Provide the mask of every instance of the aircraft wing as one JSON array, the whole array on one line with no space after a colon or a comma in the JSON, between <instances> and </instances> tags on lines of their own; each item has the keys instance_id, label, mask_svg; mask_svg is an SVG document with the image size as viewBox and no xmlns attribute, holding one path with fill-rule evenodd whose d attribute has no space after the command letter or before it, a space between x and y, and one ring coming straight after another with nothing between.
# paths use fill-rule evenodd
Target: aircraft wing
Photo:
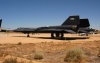
<instances>
[{"instance_id":1,"label":"aircraft wing","mask_svg":"<svg viewBox=\"0 0 100 63\"><path fill-rule=\"evenodd\" d=\"M40 29L38 30L36 31L39 32L53 32L53 31L57 32L64 31L66 33L77 33L72 30L66 29Z\"/></svg>"},{"instance_id":2,"label":"aircraft wing","mask_svg":"<svg viewBox=\"0 0 100 63\"><path fill-rule=\"evenodd\" d=\"M61 29L40 29L35 31L52 31L50 32L55 31L61 31Z\"/></svg>"},{"instance_id":3,"label":"aircraft wing","mask_svg":"<svg viewBox=\"0 0 100 63\"><path fill-rule=\"evenodd\" d=\"M24 32L22 33L27 32L28 33L36 31L35 30L35 28L18 28L12 31L17 32Z\"/></svg>"}]
</instances>

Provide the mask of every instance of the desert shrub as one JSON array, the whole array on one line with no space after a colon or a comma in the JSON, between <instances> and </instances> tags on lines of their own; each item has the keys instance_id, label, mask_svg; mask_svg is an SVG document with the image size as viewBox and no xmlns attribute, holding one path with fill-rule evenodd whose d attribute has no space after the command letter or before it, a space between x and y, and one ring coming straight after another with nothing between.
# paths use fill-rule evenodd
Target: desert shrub
<instances>
[{"instance_id":1,"label":"desert shrub","mask_svg":"<svg viewBox=\"0 0 100 63\"><path fill-rule=\"evenodd\" d=\"M0 57L2 57L4 53L1 49L0 52Z\"/></svg>"},{"instance_id":2,"label":"desert shrub","mask_svg":"<svg viewBox=\"0 0 100 63\"><path fill-rule=\"evenodd\" d=\"M19 42L18 45L21 45L23 43Z\"/></svg>"},{"instance_id":3,"label":"desert shrub","mask_svg":"<svg viewBox=\"0 0 100 63\"><path fill-rule=\"evenodd\" d=\"M99 47L98 56L99 58L100 56L100 49Z\"/></svg>"},{"instance_id":4,"label":"desert shrub","mask_svg":"<svg viewBox=\"0 0 100 63\"><path fill-rule=\"evenodd\" d=\"M43 59L43 54L40 52L35 52L34 59L39 60Z\"/></svg>"},{"instance_id":5,"label":"desert shrub","mask_svg":"<svg viewBox=\"0 0 100 63\"><path fill-rule=\"evenodd\" d=\"M84 59L85 61L85 57L84 52L81 48L72 48L74 49L69 49L67 52L66 57L64 59L65 62L70 62L77 63L81 63Z\"/></svg>"},{"instance_id":6,"label":"desert shrub","mask_svg":"<svg viewBox=\"0 0 100 63\"><path fill-rule=\"evenodd\" d=\"M4 56L4 57L8 55L8 52L6 51L0 50L0 57Z\"/></svg>"},{"instance_id":7,"label":"desert shrub","mask_svg":"<svg viewBox=\"0 0 100 63\"><path fill-rule=\"evenodd\" d=\"M4 60L3 63L18 63L16 58L8 58Z\"/></svg>"}]
</instances>

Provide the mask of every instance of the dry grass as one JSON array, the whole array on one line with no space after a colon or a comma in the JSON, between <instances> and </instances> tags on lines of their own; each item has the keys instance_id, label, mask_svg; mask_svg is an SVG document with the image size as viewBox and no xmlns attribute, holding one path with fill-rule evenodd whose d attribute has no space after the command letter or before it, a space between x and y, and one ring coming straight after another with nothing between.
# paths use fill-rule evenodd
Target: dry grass
<instances>
[{"instance_id":1,"label":"dry grass","mask_svg":"<svg viewBox=\"0 0 100 63\"><path fill-rule=\"evenodd\" d=\"M99 58L100 56L100 49L99 47L98 56Z\"/></svg>"},{"instance_id":2,"label":"dry grass","mask_svg":"<svg viewBox=\"0 0 100 63\"><path fill-rule=\"evenodd\" d=\"M21 45L23 43L19 42L18 41L18 45Z\"/></svg>"},{"instance_id":3,"label":"dry grass","mask_svg":"<svg viewBox=\"0 0 100 63\"><path fill-rule=\"evenodd\" d=\"M100 50L97 48L99 48L99 44L100 42L90 42L82 44L80 43L72 43L60 42L56 43L52 42L46 43L48 42L40 42L42 43L38 43L32 44L33 43L19 45L17 44L5 44L0 46L0 55L2 56L6 55L7 51L8 52L10 56L19 57L16 59L21 58L29 60L35 61L39 60L40 62L47 63L49 62L54 63L64 63L66 62L67 63L69 62L74 63L72 62L76 63L74 62L79 63L86 63L86 61L90 63L94 63L94 62L98 63L99 62L98 58L99 60L99 56L97 59L97 54L100 54ZM21 63L26 63L24 60L22 61L19 62ZM80 44L81 46L83 48L80 48ZM67 50L67 55L66 52L66 48ZM65 56L66 54L66 58ZM77 48L74 48L75 47Z\"/></svg>"},{"instance_id":4,"label":"dry grass","mask_svg":"<svg viewBox=\"0 0 100 63\"><path fill-rule=\"evenodd\" d=\"M3 63L34 63L31 61L29 61L25 59L20 58L16 57L18 58L14 57L10 56L12 57L9 57L5 59L4 59Z\"/></svg>"},{"instance_id":5,"label":"dry grass","mask_svg":"<svg viewBox=\"0 0 100 63\"><path fill-rule=\"evenodd\" d=\"M11 58L13 57L9 58L8 58L3 61L3 63L18 63L17 60L17 58Z\"/></svg>"},{"instance_id":6,"label":"dry grass","mask_svg":"<svg viewBox=\"0 0 100 63\"><path fill-rule=\"evenodd\" d=\"M78 63L82 63L85 58L84 51L80 48L72 48L74 49L69 49L67 52L66 57L64 59L65 62L69 62Z\"/></svg>"},{"instance_id":7,"label":"dry grass","mask_svg":"<svg viewBox=\"0 0 100 63\"><path fill-rule=\"evenodd\" d=\"M0 49L0 57L4 57L8 55L8 53L9 52L5 51L5 49Z\"/></svg>"},{"instance_id":8,"label":"dry grass","mask_svg":"<svg viewBox=\"0 0 100 63\"><path fill-rule=\"evenodd\" d=\"M43 54L40 52L35 52L34 59L39 60L43 59Z\"/></svg>"}]
</instances>

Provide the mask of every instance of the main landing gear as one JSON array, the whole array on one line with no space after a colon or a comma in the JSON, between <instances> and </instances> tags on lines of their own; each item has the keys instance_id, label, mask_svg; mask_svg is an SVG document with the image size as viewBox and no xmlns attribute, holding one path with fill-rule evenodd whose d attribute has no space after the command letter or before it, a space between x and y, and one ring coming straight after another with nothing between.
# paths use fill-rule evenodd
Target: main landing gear
<instances>
[{"instance_id":1,"label":"main landing gear","mask_svg":"<svg viewBox=\"0 0 100 63\"><path fill-rule=\"evenodd\" d=\"M29 33L27 33L27 37L30 37Z\"/></svg>"},{"instance_id":2,"label":"main landing gear","mask_svg":"<svg viewBox=\"0 0 100 63\"><path fill-rule=\"evenodd\" d=\"M51 34L51 38L63 38L64 37L64 33L62 32L52 32Z\"/></svg>"},{"instance_id":3,"label":"main landing gear","mask_svg":"<svg viewBox=\"0 0 100 63\"><path fill-rule=\"evenodd\" d=\"M64 37L64 33L62 32L52 32L51 34L51 38L63 38ZM29 33L27 33L27 37L30 37Z\"/></svg>"}]
</instances>

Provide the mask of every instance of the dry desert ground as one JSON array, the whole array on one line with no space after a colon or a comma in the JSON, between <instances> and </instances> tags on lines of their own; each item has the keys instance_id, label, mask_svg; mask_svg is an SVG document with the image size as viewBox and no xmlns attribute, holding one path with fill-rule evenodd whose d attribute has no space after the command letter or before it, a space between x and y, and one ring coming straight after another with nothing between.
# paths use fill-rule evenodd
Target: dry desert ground
<instances>
[{"instance_id":1,"label":"dry desert ground","mask_svg":"<svg viewBox=\"0 0 100 63\"><path fill-rule=\"evenodd\" d=\"M80 36L77 34L64 34L65 38L61 39L57 38L58 39L52 39L50 38L50 34L41 33L37 34L30 34L30 37L26 37L26 34L18 33L0 33L0 63L7 63L7 59L10 58L14 58L15 61L15 58L17 62L18 63L100 63L100 34L95 34L87 36L89 37L84 36ZM75 53L75 56L78 55L77 57L74 57L74 55L68 55L67 54L69 50L71 50L72 49L76 49L75 51L77 50L78 51L77 49L81 49L82 54L81 55L85 54L83 55L85 56L79 56L79 54ZM74 58L79 58L79 60L71 60ZM9 61L13 61L12 59L9 59ZM69 56L71 57L71 59L68 57ZM65 59L65 58L67 58L66 62ZM12 63L13 63L13 62L9 62ZM15 62L14 62L15 63L17 63Z\"/></svg>"}]
</instances>

